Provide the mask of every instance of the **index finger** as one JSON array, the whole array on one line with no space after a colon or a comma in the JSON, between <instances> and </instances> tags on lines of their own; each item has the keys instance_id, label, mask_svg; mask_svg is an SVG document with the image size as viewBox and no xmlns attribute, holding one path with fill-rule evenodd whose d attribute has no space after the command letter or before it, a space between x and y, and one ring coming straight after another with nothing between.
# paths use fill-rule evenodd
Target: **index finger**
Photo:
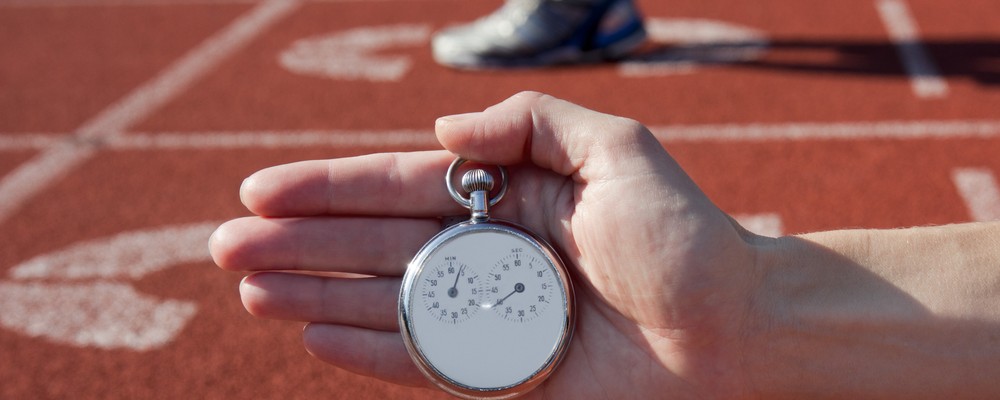
<instances>
[{"instance_id":1,"label":"index finger","mask_svg":"<svg viewBox=\"0 0 1000 400\"><path fill-rule=\"evenodd\" d=\"M444 180L444 173L455 156L446 151L426 151L428 152L374 154L340 159L305 161L277 166L261 170L244 180L240 190L241 201L252 213L267 217L293 217L323 215L377 215L423 217L460 214L465 210L448 195Z\"/></svg>"}]
</instances>

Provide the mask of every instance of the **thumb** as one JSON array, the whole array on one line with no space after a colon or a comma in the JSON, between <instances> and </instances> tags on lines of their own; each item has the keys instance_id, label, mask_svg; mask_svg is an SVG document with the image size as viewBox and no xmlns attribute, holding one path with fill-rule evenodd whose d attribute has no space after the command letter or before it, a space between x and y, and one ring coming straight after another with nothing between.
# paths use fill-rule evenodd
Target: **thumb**
<instances>
[{"instance_id":1,"label":"thumb","mask_svg":"<svg viewBox=\"0 0 1000 400\"><path fill-rule=\"evenodd\" d=\"M641 168L654 166L643 162L670 158L648 130L636 121L596 112L550 96L534 92L522 92L481 112L442 117L436 123L437 138L445 148L461 157L478 162L505 165L529 162L562 175L585 181L627 172L636 173L644 171L621 171L620 168Z\"/></svg>"}]
</instances>

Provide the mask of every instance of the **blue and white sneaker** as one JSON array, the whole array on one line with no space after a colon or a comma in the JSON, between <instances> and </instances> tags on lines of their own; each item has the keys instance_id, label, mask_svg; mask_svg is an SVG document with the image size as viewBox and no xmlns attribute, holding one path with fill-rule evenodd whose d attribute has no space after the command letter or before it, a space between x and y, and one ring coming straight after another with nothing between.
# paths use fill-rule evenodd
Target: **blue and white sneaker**
<instances>
[{"instance_id":1,"label":"blue and white sneaker","mask_svg":"<svg viewBox=\"0 0 1000 400\"><path fill-rule=\"evenodd\" d=\"M646 36L641 17L632 0L508 0L500 9L471 23L445 29L434 36L432 44L434 60L443 65L457 68L474 69L542 66L558 64L589 63L622 58L641 45Z\"/></svg>"}]
</instances>

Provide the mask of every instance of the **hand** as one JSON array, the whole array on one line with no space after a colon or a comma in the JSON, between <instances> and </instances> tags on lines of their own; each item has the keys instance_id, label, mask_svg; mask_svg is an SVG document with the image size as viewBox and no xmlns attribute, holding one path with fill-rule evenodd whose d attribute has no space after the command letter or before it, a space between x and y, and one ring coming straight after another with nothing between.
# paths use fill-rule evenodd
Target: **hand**
<instances>
[{"instance_id":1,"label":"hand","mask_svg":"<svg viewBox=\"0 0 1000 400\"><path fill-rule=\"evenodd\" d=\"M310 322L304 332L305 347L316 357L348 370L404 385L431 386L408 358L398 331L395 308L401 277L410 258L441 227L437 216L468 213L449 197L441 180L453 153L474 161L509 166L512 180L507 198L492 210L496 217L522 223L562 250L575 282L578 302L577 329L567 357L555 374L528 396L563 398L689 398L746 397L754 394L743 365L745 335L751 324L751 298L760 281L757 244L764 239L752 235L714 206L643 126L631 120L600 114L538 93L521 93L482 112L441 118L436 125L438 139L448 151L372 155L353 158L303 162L266 169L248 178L241 189L242 202L257 216L226 222L211 238L213 259L224 269L244 271L297 270L312 273L263 272L248 276L241 285L241 296L246 309L256 316ZM372 278L320 276L328 272L366 274Z\"/></svg>"}]
</instances>

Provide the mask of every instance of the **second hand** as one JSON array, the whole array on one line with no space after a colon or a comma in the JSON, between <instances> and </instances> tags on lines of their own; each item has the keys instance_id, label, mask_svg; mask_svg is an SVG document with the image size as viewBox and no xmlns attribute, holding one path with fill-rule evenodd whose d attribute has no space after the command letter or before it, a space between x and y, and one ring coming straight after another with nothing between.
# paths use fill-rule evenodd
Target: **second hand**
<instances>
[{"instance_id":1,"label":"second hand","mask_svg":"<svg viewBox=\"0 0 1000 400\"><path fill-rule=\"evenodd\" d=\"M497 301L494 305L501 305L508 298L514 294L524 292L525 288L523 284L522 283L518 283L516 284L515 285L514 290L510 293Z\"/></svg>"}]
</instances>

